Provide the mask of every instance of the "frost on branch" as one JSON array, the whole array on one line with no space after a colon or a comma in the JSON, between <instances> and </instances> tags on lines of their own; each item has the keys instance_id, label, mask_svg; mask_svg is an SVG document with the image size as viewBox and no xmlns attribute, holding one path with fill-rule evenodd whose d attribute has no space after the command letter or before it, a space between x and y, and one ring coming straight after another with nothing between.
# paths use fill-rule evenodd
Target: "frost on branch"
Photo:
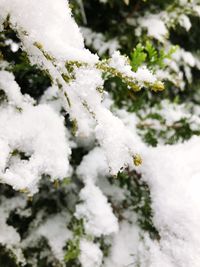
<instances>
[{"instance_id":1,"label":"frost on branch","mask_svg":"<svg viewBox=\"0 0 200 267\"><path fill-rule=\"evenodd\" d=\"M5 245L5 247L12 250L16 257L16 261L24 263L24 260L21 248L19 246L21 239L19 234L13 226L7 224L8 217L10 212L14 209L19 208L24 208L26 204L26 202L25 198L17 197L15 197L10 200L5 198L2 199L3 201L0 206L0 211L1 215L0 220L0 243L1 245Z\"/></svg>"},{"instance_id":2,"label":"frost on branch","mask_svg":"<svg viewBox=\"0 0 200 267\"><path fill-rule=\"evenodd\" d=\"M51 216L47 219L40 225L38 226L35 222L35 228L33 224L31 231L30 231L28 236L24 241L23 239L22 247L34 247L41 238L41 237L47 239L52 252L55 258L62 262L64 257L64 252L63 248L65 247L67 240L71 238L72 234L67 228L66 225L67 221L66 220L68 214L66 213L62 213L64 214L60 214L52 216ZM40 219L41 219L39 215L37 219L36 217L36 221Z\"/></svg>"},{"instance_id":3,"label":"frost on branch","mask_svg":"<svg viewBox=\"0 0 200 267\"><path fill-rule=\"evenodd\" d=\"M0 188L1 235L0 243L21 261L34 267L46 265L53 266L112 267L132 266L149 267L161 266L172 267L199 266L199 245L198 178L200 170L198 162L199 138L195 138L183 144L168 146L164 145L189 139L194 133L199 135L199 111L198 104L184 112L185 106L175 104L181 99L175 97L178 88L183 90L186 84L192 84L193 68L200 68L198 56L182 48L176 51L171 58L160 49L165 44L165 50L170 51L169 31L177 16L179 26L187 31L192 30L192 11L198 14L198 6L191 1L185 14L182 10L185 1L176 1L175 12L158 12L149 4L149 13L145 8L146 2L143 9L135 4L134 13L127 14L131 1L126 1L126 7L116 15L123 18L121 27L115 31L120 35L112 37L113 29L108 29L109 36L96 34L97 24L81 30L86 37L86 45L99 53L103 60L85 48L82 36L71 14L68 1L40 0L37 4L32 0L0 0L1 29L6 31L13 29L17 35L19 42L13 50L12 39L5 40L5 48L10 47L13 53L27 55L30 62L26 63L49 77L48 89L40 94L40 99L23 94L25 80L18 78L19 67L17 62L7 59L0 64L0 182L5 185ZM154 92L163 90L165 85L158 79L163 79L173 84L169 95L174 100L173 105L161 100ZM33 195L32 202L18 192L11 191L18 196L9 195L10 187ZM142 41L133 52L134 56L129 59L116 49L120 49L129 55L140 37ZM82 15L91 4L72 1L82 7ZM112 8L116 1L108 1L104 8ZM30 76L27 84L34 84L34 78ZM128 40L123 34L125 28L127 34L132 36ZM110 14L114 26L115 15ZM159 143L163 144L154 148L149 147ZM153 92L142 90L149 87ZM147 36L151 37L152 41L147 41ZM194 101L198 100L197 93ZM12 201L17 203L12 206Z\"/></svg>"},{"instance_id":4,"label":"frost on branch","mask_svg":"<svg viewBox=\"0 0 200 267\"><path fill-rule=\"evenodd\" d=\"M71 119L77 124L77 135L86 136L90 136L93 132L100 145L104 149L110 168L112 174L117 174L121 167L132 164L132 159L134 155L134 141L131 135L120 120L112 115L112 113L102 105L102 93L98 92L103 87L102 72L107 72L113 76L118 76L136 91L140 90L142 86L150 86L154 91L163 90L163 84L157 80L147 69L143 68L134 73L120 57L119 53L115 55L121 63L116 65L113 63L114 57L108 64L105 62L98 62L98 57L92 54L83 47L83 40L77 26L71 16L70 9L64 0L60 0L55 3L43 0L39 5L35 5L33 1L27 2L10 1L2 2L0 6L3 17L17 31L22 42L23 47L28 54L31 62L38 65L48 73L62 98L64 107L69 114ZM46 18L46 23L42 23L44 15ZM128 69L128 72L123 72L121 68ZM65 31L65 27L70 30Z\"/></svg>"},{"instance_id":5,"label":"frost on branch","mask_svg":"<svg viewBox=\"0 0 200 267\"><path fill-rule=\"evenodd\" d=\"M0 110L0 123L1 131L0 135L1 159L0 179L1 183L7 183L17 190L27 190L31 194L37 192L37 184L40 178L44 174L50 176L52 180L65 178L69 171L69 165L68 158L70 154L70 149L68 145L62 118L55 113L49 106L43 105L33 106L34 102L30 97L21 95L19 87L15 81L13 75L5 71L0 71L0 85L7 98L1 105Z\"/></svg>"},{"instance_id":6,"label":"frost on branch","mask_svg":"<svg viewBox=\"0 0 200 267\"><path fill-rule=\"evenodd\" d=\"M145 180L147 181L151 189L152 199L152 205L154 212L154 224L159 231L160 236L160 240L152 242L146 238L145 241L147 249L146 254L141 260L141 266L149 266L151 261L153 266L158 266L162 264L167 267L176 267L177 263L181 266L198 266L200 261L199 246L200 240L197 234L199 227L200 216L199 211L199 194L198 190L199 186L199 158L198 158L200 142L199 137L194 137L189 141L184 143L171 146L159 146L155 148L149 148L143 153L144 163L141 167L141 171ZM148 246L150 249L148 253Z\"/></svg>"},{"instance_id":7,"label":"frost on branch","mask_svg":"<svg viewBox=\"0 0 200 267\"><path fill-rule=\"evenodd\" d=\"M76 209L76 216L79 218L83 218L85 222L85 229L87 233L87 234L96 236L98 237L102 235L108 235L112 233L117 232L118 228L117 220L115 216L113 215L112 210L110 206L107 202L107 200L98 187L89 183L81 190L80 195L80 199L84 202L83 204L79 204Z\"/></svg>"},{"instance_id":8,"label":"frost on branch","mask_svg":"<svg viewBox=\"0 0 200 267\"><path fill-rule=\"evenodd\" d=\"M48 54L62 62L66 60L94 61L98 58L84 48L83 39L77 25L71 17L71 12L68 5L68 1L62 0L57 1L51 0L43 0L36 4L35 1L28 1L24 0L20 1L16 0L3 0L0 2L1 18L2 24L7 18L9 15L9 22L14 29L16 29L23 44L31 57L35 57L35 61L39 55L39 51L33 47L35 42L36 42L41 44L44 50Z\"/></svg>"},{"instance_id":9,"label":"frost on branch","mask_svg":"<svg viewBox=\"0 0 200 267\"><path fill-rule=\"evenodd\" d=\"M80 262L81 263L83 267L94 267L92 266L100 267L102 262L102 258L103 256L101 251L98 246L89 241L83 239L80 243L80 254L79 258Z\"/></svg>"},{"instance_id":10,"label":"frost on branch","mask_svg":"<svg viewBox=\"0 0 200 267\"><path fill-rule=\"evenodd\" d=\"M118 52L114 53L110 60L100 61L98 57L84 48L83 39L76 24L71 16L68 2L63 0L55 1L41 0L36 6L35 1L0 1L1 29L11 28L16 32L21 42L21 48L27 53L30 63L38 67L47 74L51 81L51 87L37 103L30 96L22 95L20 88L13 75L5 69L10 69L9 64L1 63L0 83L3 96L0 107L0 125L2 130L0 134L1 160L0 182L11 186L16 190L20 190L32 195L38 191L39 180L45 176L49 176L51 181L61 180L69 175L71 168L69 162L71 151L71 146L77 146L67 138L72 138L65 128L63 114L68 114L72 123L76 126L74 132L75 137L83 140L87 138L95 140L97 144L96 152L100 151L100 158L104 162L107 175L115 175L124 168L133 165L133 159L136 149L132 133L124 124L121 119L115 116L103 102L104 96L104 77L118 77L134 91L140 90L144 87L149 87L156 91L163 90L163 84L157 80L147 68L143 67L137 72L133 72L124 57ZM79 199L83 202L73 206L76 211L73 216L83 221L84 235L77 239L75 245L80 246L74 249L79 252L79 260L84 267L101 266L103 255L99 247L94 240L87 241L89 235L93 239L111 235L118 232L118 220L113 211L112 207L107 198L95 182L96 173L88 178L84 177L84 187L80 190ZM58 214L46 220L42 211L34 219L27 232L27 236L20 246L21 250L36 246L41 238L45 238L55 258L61 262L65 258L63 249L66 242L72 238L71 233L65 227L65 219ZM14 240L12 246L20 242L20 237L13 229ZM57 108L49 103L50 98L55 98L59 101ZM94 256L90 258L90 251L93 251ZM56 235L64 235L57 240ZM37 222L40 220L44 221L41 225ZM78 191L75 185L73 189ZM51 226L54 230L50 231Z\"/></svg>"}]
</instances>

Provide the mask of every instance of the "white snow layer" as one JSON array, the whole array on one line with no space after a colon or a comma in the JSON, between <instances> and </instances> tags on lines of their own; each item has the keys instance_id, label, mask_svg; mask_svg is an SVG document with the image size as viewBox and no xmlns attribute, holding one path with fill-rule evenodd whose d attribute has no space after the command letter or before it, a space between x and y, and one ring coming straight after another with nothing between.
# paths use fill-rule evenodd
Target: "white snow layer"
<instances>
[{"instance_id":1,"label":"white snow layer","mask_svg":"<svg viewBox=\"0 0 200 267\"><path fill-rule=\"evenodd\" d=\"M130 131L125 126L121 120L113 115L107 108L102 105L102 96L100 92L95 89L103 86L103 82L100 71L92 68L78 68L75 74L77 78L66 86L65 89L69 97L75 105L71 105L69 111L72 118L76 119L78 126L78 132L77 134L83 137L87 137L93 133L98 141L106 156L111 174L117 174L121 167L129 165L133 165L133 155L136 153L134 145L134 139Z\"/></svg>"},{"instance_id":2,"label":"white snow layer","mask_svg":"<svg viewBox=\"0 0 200 267\"><path fill-rule=\"evenodd\" d=\"M80 254L79 258L80 262L82 265L82 267L100 267L102 262L103 255L101 250L99 249L98 245L95 244L90 241L86 240L87 239L82 239L80 242Z\"/></svg>"},{"instance_id":3,"label":"white snow layer","mask_svg":"<svg viewBox=\"0 0 200 267\"><path fill-rule=\"evenodd\" d=\"M152 250L156 245L159 252L148 255L147 263L141 266L161 266L164 262L164 258L168 258L167 264L163 266L171 267L182 266L180 267L193 266L199 266L200 258L200 237L198 233L200 228L200 208L199 210L200 196L199 192L200 182L199 176L200 174L199 153L200 149L200 137L194 137L189 141L184 143L171 146L159 146L156 148L148 148L143 155L144 164L141 167L142 177L150 186L154 216L153 220L154 224L158 230L161 238L159 242L149 243ZM161 252L162 256L158 256Z\"/></svg>"},{"instance_id":4,"label":"white snow layer","mask_svg":"<svg viewBox=\"0 0 200 267\"><path fill-rule=\"evenodd\" d=\"M115 39L106 40L105 36L101 33L97 33L93 31L89 28L83 27L81 27L81 32L83 35L87 47L90 46L94 48L98 53L101 56L106 52L108 51L109 55L112 55L120 46L118 41L117 38Z\"/></svg>"},{"instance_id":5,"label":"white snow layer","mask_svg":"<svg viewBox=\"0 0 200 267\"><path fill-rule=\"evenodd\" d=\"M0 159L0 170L1 182L9 184L15 189L27 189L31 194L37 192L37 184L42 174L50 175L52 180L65 178L69 170L69 165L68 158L71 152L67 142L65 131L63 118L55 113L49 106L43 105L33 106L29 98L22 96L19 90L19 87L15 81L13 75L4 71L0 71L0 83L1 89L5 91L8 99L8 105L1 105L0 110L0 126L1 130L0 135L0 146L1 150ZM20 158L20 152L24 153L27 159Z\"/></svg>"},{"instance_id":6,"label":"white snow layer","mask_svg":"<svg viewBox=\"0 0 200 267\"><path fill-rule=\"evenodd\" d=\"M10 212L15 209L20 208L24 208L26 204L26 199L22 197L15 197L10 199L2 198L3 201L0 205L0 215L1 213L0 220L0 244L1 244L8 248L12 250L16 257L17 261L23 262L24 260L22 252L20 247L19 244L21 240L20 236L16 229L12 226L7 224L7 220Z\"/></svg>"},{"instance_id":7,"label":"white snow layer","mask_svg":"<svg viewBox=\"0 0 200 267\"><path fill-rule=\"evenodd\" d=\"M142 178L149 185L151 193L153 214L153 222L160 235L160 240L152 240L145 234L141 232L142 240L138 236L138 231L135 223L126 227L128 234L121 234L121 230L115 234L113 241L111 253L106 262L106 267L122 266L138 262L143 267L154 267L159 266L174 267L199 266L200 258L200 238L198 234L200 227L200 211L199 207L200 199L199 189L200 183L199 177L200 171L199 157L200 145L200 137L194 137L190 140L182 144L172 145L161 145L155 148L146 147L139 144L141 139L136 139L141 150L140 152L143 159L143 164L137 169L142 173ZM86 188L81 193L81 198L84 202L77 208L77 213L84 217L90 234L98 235L103 234L104 228L101 217L96 216L101 213L105 223L113 216L103 214L103 206L98 205L95 201L95 196L97 197L97 192L93 197L93 190L87 188L87 183L96 183L97 179L101 179L101 175L108 175L108 169L104 154L100 148L96 148L84 157L82 162L77 171L78 174L86 184ZM128 241L128 236L132 242L132 246ZM99 231L98 226L103 229ZM122 243L125 247L122 250ZM107 230L110 227L106 226ZM95 228L93 224L95 221Z\"/></svg>"},{"instance_id":8,"label":"white snow layer","mask_svg":"<svg viewBox=\"0 0 200 267\"><path fill-rule=\"evenodd\" d=\"M144 256L139 259L141 267L155 267L159 266L174 267L199 267L200 259L200 211L199 207L200 199L199 189L200 185L200 166L199 162L200 138L196 136L186 143L170 146L159 146L155 148L144 147L131 131L131 126L127 128L123 122L102 105L102 94L95 88L101 88L103 84L100 71L93 68L81 68L75 71L75 80L67 84L61 82L64 91L68 94L72 104L68 109L72 118L77 119L78 129L78 134L84 137L94 134L100 146L93 152L97 160L102 161L100 165L96 164L93 169L88 170L93 162L87 158L83 158L84 163L77 170L78 175L83 179L85 186L80 193L81 202L76 209L76 217L83 218L86 233L96 236L115 234L113 246L108 266L117 266L121 267L125 264L131 264L131 249L134 255L135 244L131 247L127 240L127 229L130 225L121 225L120 232L117 220L107 199L95 183L97 178L103 173L107 175L109 170L113 174L117 173L122 166L132 165L132 157L135 152L135 147L140 147L143 163L139 169L143 178L150 187L153 212L153 221L160 234L160 240L153 241L144 236L140 254ZM42 174L50 175L52 179L64 178L69 170L68 158L70 154L70 149L67 141L62 117L46 104L34 106L32 98L21 95L19 87L11 74L3 71L0 74L1 89L5 92L8 102L0 106L0 172L1 182L9 184L16 189L27 189L32 193L37 192L37 183ZM78 28L71 16L68 1L60 0L40 0L36 5L34 0L0 0L1 23L10 13L10 21L13 26L20 34L24 46L31 56L42 56L42 52L33 46L35 42L40 43L41 47L60 62L68 60L76 60L94 63L99 59L84 48L83 40ZM142 81L155 82L154 77L146 68L139 69L137 73L133 73L119 53L114 53L109 65L116 68L123 73ZM82 239L80 246L81 251L80 260L84 267L100 266L102 257L101 253L96 245ZM162 41L166 38L167 31L165 25L157 16L151 16L148 20L144 19L141 23L142 27L147 28L148 34ZM0 221L2 228L8 235L1 235L1 242L12 246L20 241L19 235L13 228L6 225L6 217L2 208ZM60 232L47 232L52 226L52 222L47 222L46 227L41 227L39 231L49 238L54 251L59 259L62 255L61 249L64 245L66 239L61 239L58 244L55 237ZM52 76L62 79L58 68L46 61L46 67L50 69ZM182 54L182 59L186 61L188 65L193 66L193 57L189 54ZM138 242L137 230L130 229L130 237L133 242ZM54 223L61 229L65 229L63 221L55 219ZM115 256L122 251L121 243L126 245L127 250L123 252L122 258ZM189 30L189 21L184 18L184 26ZM16 151L25 153L26 159L22 159Z\"/></svg>"},{"instance_id":9,"label":"white snow layer","mask_svg":"<svg viewBox=\"0 0 200 267\"><path fill-rule=\"evenodd\" d=\"M163 20L159 15L158 15L149 14L142 18L139 18L138 21L142 28L146 28L147 30L147 34L152 37L160 41L160 42L164 42L168 34L168 31L164 21Z\"/></svg>"},{"instance_id":10,"label":"white snow layer","mask_svg":"<svg viewBox=\"0 0 200 267\"><path fill-rule=\"evenodd\" d=\"M79 218L83 218L84 220L84 224L86 232L90 235L99 237L102 235L108 235L114 233L118 231L118 226L117 219L114 215L111 207L108 203L106 198L103 194L101 190L96 186L91 183L87 183L85 187L81 190L80 195L80 199L84 202L82 203L77 205L76 210L76 217Z\"/></svg>"},{"instance_id":11,"label":"white snow layer","mask_svg":"<svg viewBox=\"0 0 200 267\"><path fill-rule=\"evenodd\" d=\"M155 77L146 67L146 66L139 67L137 71L135 72L133 72L127 58L126 57L121 55L119 51L115 51L112 55L109 65L114 68L115 68L124 75L136 80L140 85L141 82L141 85L145 82L152 84L157 81Z\"/></svg>"},{"instance_id":12,"label":"white snow layer","mask_svg":"<svg viewBox=\"0 0 200 267\"><path fill-rule=\"evenodd\" d=\"M84 49L84 44L82 36L75 22L71 15L71 11L67 0L41 0L36 2L35 0L0 0L0 11L1 17L5 20L9 13L10 16L10 21L12 24L19 32L25 47L32 50L32 52L37 53L30 47L36 42L41 44L46 51L56 58L66 60L95 61L97 60L97 56L91 54L88 50Z\"/></svg>"},{"instance_id":13,"label":"white snow layer","mask_svg":"<svg viewBox=\"0 0 200 267\"><path fill-rule=\"evenodd\" d=\"M65 253L64 246L65 248L67 240L72 237L72 233L67 229L66 214L59 214L52 217L50 217L32 234L36 237L40 237L42 236L47 239L52 251L54 255L58 260L63 261Z\"/></svg>"},{"instance_id":14,"label":"white snow layer","mask_svg":"<svg viewBox=\"0 0 200 267\"><path fill-rule=\"evenodd\" d=\"M70 118L76 122L78 127L77 135L88 138L94 135L105 152L111 174L117 174L119 169L128 165L133 165L132 159L136 151L134 149L134 141L130 133L119 119L114 116L109 110L102 105L102 95L97 89L103 87L102 72L92 67L85 67L75 70L75 79L68 83L62 78L66 71L64 64L66 60L78 60L93 63L97 61L97 57L91 54L84 49L82 37L79 32L78 28L71 16L67 1L62 0L54 1L41 0L39 5L35 5L34 1L15 1L2 1L0 4L1 12L5 18L9 12L11 22L18 31L21 37L23 45L30 56L31 62L37 64L49 72L54 81L60 88L61 94L65 101L66 109L70 114ZM146 69L144 68L135 73L130 70L130 76L140 82L148 82L153 83L156 78ZM123 69L125 64L118 66ZM52 55L54 59L49 59ZM125 156L121 157L122 153Z\"/></svg>"}]
</instances>

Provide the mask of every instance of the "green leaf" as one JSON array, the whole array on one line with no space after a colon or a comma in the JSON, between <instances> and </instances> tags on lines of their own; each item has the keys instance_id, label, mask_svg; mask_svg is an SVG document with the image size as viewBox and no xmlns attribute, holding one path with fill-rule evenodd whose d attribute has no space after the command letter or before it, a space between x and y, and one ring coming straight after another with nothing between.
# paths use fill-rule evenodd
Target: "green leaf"
<instances>
[{"instance_id":1,"label":"green leaf","mask_svg":"<svg viewBox=\"0 0 200 267\"><path fill-rule=\"evenodd\" d=\"M133 70L136 71L137 71L138 67L140 67L145 61L147 56L145 52L142 51L144 51L144 47L139 43L133 51L133 53L131 55L131 65Z\"/></svg>"},{"instance_id":2,"label":"green leaf","mask_svg":"<svg viewBox=\"0 0 200 267\"><path fill-rule=\"evenodd\" d=\"M67 251L64 258L65 262L69 262L70 261L78 258L80 251L79 244L79 240L77 239L73 240L69 240L67 243Z\"/></svg>"}]
</instances>

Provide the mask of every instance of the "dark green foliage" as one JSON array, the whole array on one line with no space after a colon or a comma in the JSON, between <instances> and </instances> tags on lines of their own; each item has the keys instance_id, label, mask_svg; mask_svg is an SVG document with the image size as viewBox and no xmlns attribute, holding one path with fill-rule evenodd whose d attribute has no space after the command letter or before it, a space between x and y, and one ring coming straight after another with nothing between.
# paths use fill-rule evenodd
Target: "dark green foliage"
<instances>
[{"instance_id":1,"label":"dark green foliage","mask_svg":"<svg viewBox=\"0 0 200 267\"><path fill-rule=\"evenodd\" d=\"M15 209L11 211L7 221L8 225L10 225L14 227L20 235L22 240L26 238L29 230L30 230L31 224L37 216L39 212L43 211L42 220L48 219L50 215L55 215L64 210L68 210L69 214L74 212L74 209L76 201L76 197L77 193L74 186L74 197L73 195L73 191L68 192L66 184L61 184L57 187L54 187L52 183L47 180L49 179L44 177L41 181L40 188L39 192L30 199L27 196L27 204L25 209L30 209L30 213L28 216L21 213L22 209ZM31 246L26 247L24 251L24 255L27 262L31 262L33 259L37 259L37 266L42 267L50 266L51 267L58 267L62 266L55 258L53 255L46 239L43 238L39 240L39 242L35 243ZM16 262L14 255L8 250L0 246L0 263L4 261L5 265L0 265L1 266L9 267L10 266L14 267L19 265L12 265L12 262ZM6 185L0 185L0 190L1 194L8 198L13 198L21 193L15 191L10 187ZM76 233L77 235L81 233L81 221L72 220L68 227ZM44 251L48 251L48 253L51 257L47 256L43 257ZM31 267L31 264L26 263L25 267Z\"/></svg>"},{"instance_id":2,"label":"dark green foliage","mask_svg":"<svg viewBox=\"0 0 200 267\"><path fill-rule=\"evenodd\" d=\"M16 33L8 27L6 31L0 33L0 42L1 54L4 60L8 61L10 64L8 69L14 73L17 82L20 86L22 94L29 94L32 98L38 99L43 93L51 84L50 78L48 76L44 71L42 71L37 67L31 65L25 52L21 50L20 46L20 42L16 35ZM10 40L19 45L19 48L16 52L12 50L10 44L6 44L6 40Z\"/></svg>"},{"instance_id":3,"label":"dark green foliage","mask_svg":"<svg viewBox=\"0 0 200 267\"><path fill-rule=\"evenodd\" d=\"M80 254L79 241L78 239L72 239L67 242L65 258L64 259L67 263L71 263L71 265L74 261L76 262L79 255Z\"/></svg>"},{"instance_id":4,"label":"dark green foliage","mask_svg":"<svg viewBox=\"0 0 200 267\"><path fill-rule=\"evenodd\" d=\"M4 246L0 244L0 266L5 267L3 266L8 267L19 267L21 266L16 263L16 258L14 254L10 250L5 248Z\"/></svg>"},{"instance_id":5,"label":"dark green foliage","mask_svg":"<svg viewBox=\"0 0 200 267\"><path fill-rule=\"evenodd\" d=\"M170 127L174 129L174 134L172 134L166 142L168 144L174 144L178 142L179 141L183 141L181 142L188 140L193 136L196 135L200 135L200 126L198 130L194 130L191 128L191 124L186 118L182 118L181 120L175 122L175 123Z\"/></svg>"},{"instance_id":6,"label":"dark green foliage","mask_svg":"<svg viewBox=\"0 0 200 267\"><path fill-rule=\"evenodd\" d=\"M177 47L172 47L168 53L166 53L164 49L156 49L156 48L151 41L146 41L145 46L141 45L141 43L137 44L136 49L135 47L133 51L131 54L131 64L134 71L137 71L138 67L139 67L144 63L151 69L160 68L165 68L164 59L172 57L170 56L175 52L176 48Z\"/></svg>"},{"instance_id":7,"label":"dark green foliage","mask_svg":"<svg viewBox=\"0 0 200 267\"><path fill-rule=\"evenodd\" d=\"M66 252L65 257L64 259L66 263L70 264L77 263L77 259L80 253L80 240L85 234L83 222L83 219L79 220L74 217L72 217L72 219L70 223L69 224L69 228L73 233L73 239L70 239L67 243L66 248Z\"/></svg>"},{"instance_id":8,"label":"dark green foliage","mask_svg":"<svg viewBox=\"0 0 200 267\"><path fill-rule=\"evenodd\" d=\"M113 203L113 208L116 215L121 221L123 218L122 212L127 209L132 210L137 213L138 217L138 223L142 229L148 232L153 239L159 239L159 234L153 223L152 218L153 217L151 205L151 200L150 191L148 186L142 179L141 175L134 171L129 171L128 169L123 172L118 174L117 179L109 178L111 184L116 184L122 188L126 189L130 193L126 195L126 199L122 202L120 207L115 206L115 203Z\"/></svg>"},{"instance_id":9,"label":"dark green foliage","mask_svg":"<svg viewBox=\"0 0 200 267\"><path fill-rule=\"evenodd\" d=\"M45 238L41 238L41 239L37 245L38 246L34 246L26 248L24 252L25 257L27 258L29 263L26 264L25 267L32 267L31 259L37 259L37 266L40 267L62 267L62 265L59 261L54 258L52 254L49 246ZM42 255L42 253L41 248L42 248L48 251L49 249L49 254L48 256Z\"/></svg>"},{"instance_id":10,"label":"dark green foliage","mask_svg":"<svg viewBox=\"0 0 200 267\"><path fill-rule=\"evenodd\" d=\"M147 57L147 55L144 51L144 47L139 43L136 47L135 49L134 47L133 53L131 55L131 61L132 69L135 71L137 71L138 67L140 67L145 61Z\"/></svg>"},{"instance_id":11,"label":"dark green foliage","mask_svg":"<svg viewBox=\"0 0 200 267\"><path fill-rule=\"evenodd\" d=\"M178 45L190 51L200 54L200 37L199 32L200 20L191 16L192 28L188 33L182 27L174 25L170 30L169 40L175 45L166 51L165 45L156 40L149 38L144 30L141 36L136 36L134 32L135 26L127 24L127 18L138 18L148 11L154 14L167 10L174 10L177 6L178 1L172 0L165 1L161 0L131 0L127 6L123 0L109 0L105 5L97 0L83 0L83 7L79 7L81 1L71 0L70 2L74 16L79 25L87 27L97 32L104 34L106 41L115 38L119 41L121 53L129 57L133 71L135 71L144 64L154 72L158 69L166 69L165 60L170 58ZM159 113L159 104L164 98L176 103L182 103L187 102L195 104L200 104L199 88L200 84L200 73L198 69L192 68L193 83L186 82L186 88L182 91L170 82L165 82L166 91L158 94L144 89L136 93L118 78L109 77L105 83L105 90L109 92L114 100L114 106L136 113L140 121L137 126L139 132L146 144L155 147L161 141L166 144L173 144L187 140L196 135L200 135L200 129L193 129L189 118L183 118L170 125L166 125L166 120ZM7 223L16 229L22 240L26 238L33 222L41 210L43 211L42 220L45 221L49 216L57 214L64 210L69 212L70 220L67 226L73 233L73 238L66 243L65 267L80 267L78 260L80 249L79 245L81 236L87 239L82 220L77 220L73 215L78 199L78 194L83 185L77 178L74 172L71 177L60 183L56 182L54 186L49 180L49 177L43 177L39 192L31 199L27 199L27 204L25 208L31 211L29 216L24 216L21 210L15 209L10 212ZM110 199L113 210L119 221L123 221L123 212L129 210L136 212L138 219L138 223L143 230L149 234L151 238L159 240L159 234L153 222L153 212L151 206L150 188L142 179L141 174L127 169L123 173L119 173L117 178L107 177L110 183L126 190L126 199L119 204ZM0 34L0 56L10 63L9 68L14 73L16 80L20 86L23 94L28 94L37 101L51 84L48 74L31 65L25 52L20 48L14 52L6 41L9 39L20 45L20 42L15 32L10 29L8 23L6 32ZM31 260L36 261L37 267L60 267L61 265L53 255L46 239L42 238L38 243L26 248L24 254L27 261L26 267L31 267ZM22 267L17 264L13 253L4 247L0 245L0 267ZM88 152L89 148L79 147L72 149L70 163L75 169L81 162L83 158ZM105 257L110 254L110 245L104 237L95 238L94 242L98 243ZM11 199L20 194L6 185L0 185L0 195ZM70 121L68 115L63 111L65 118L65 126L72 132L76 133L76 121ZM157 105L158 112L150 112L146 115L141 115L140 111ZM19 155L21 159L28 160L29 156L20 151L15 150L12 156ZM0 103L7 100L4 93L0 87ZM154 120L162 126L158 128L153 126ZM101 58L109 58L108 51ZM144 121L148 119L153 123L148 124ZM42 256L44 251L51 256ZM96 52L94 47L90 46L91 51ZM68 68L73 67L69 64Z\"/></svg>"},{"instance_id":12,"label":"dark green foliage","mask_svg":"<svg viewBox=\"0 0 200 267\"><path fill-rule=\"evenodd\" d=\"M152 146L156 146L158 143L160 139L164 141L165 144L174 144L178 142L183 142L190 139L192 136L196 135L200 135L200 126L193 129L192 126L190 119L186 118L183 118L177 121L174 121L173 124L169 125L166 124L166 120L159 114L155 113L149 113L144 119L143 117L144 123L141 121L139 125L138 123L138 128L140 131L140 133L146 143ZM159 120L160 126L159 128L155 127L154 122L155 122ZM145 120L149 118L153 119L152 120L150 124L145 122Z\"/></svg>"}]
</instances>

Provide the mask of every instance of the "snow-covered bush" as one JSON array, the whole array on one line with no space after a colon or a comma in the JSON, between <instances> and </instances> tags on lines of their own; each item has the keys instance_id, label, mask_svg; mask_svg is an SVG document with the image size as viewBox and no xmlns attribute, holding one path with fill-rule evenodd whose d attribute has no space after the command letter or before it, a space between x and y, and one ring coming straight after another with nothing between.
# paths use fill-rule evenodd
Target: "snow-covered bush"
<instances>
[{"instance_id":1,"label":"snow-covered bush","mask_svg":"<svg viewBox=\"0 0 200 267\"><path fill-rule=\"evenodd\" d=\"M200 239L198 235L200 227L199 190L199 181L200 169L198 154L200 150L200 111L198 105L200 100L198 91L200 62L198 53L200 5L198 1L168 0L131 1L113 0L104 1L60 0L0 0L0 144L0 266L27 266L122 267L126 266L139 267L161 266L172 267L198 267L200 263Z\"/></svg>"}]
</instances>

